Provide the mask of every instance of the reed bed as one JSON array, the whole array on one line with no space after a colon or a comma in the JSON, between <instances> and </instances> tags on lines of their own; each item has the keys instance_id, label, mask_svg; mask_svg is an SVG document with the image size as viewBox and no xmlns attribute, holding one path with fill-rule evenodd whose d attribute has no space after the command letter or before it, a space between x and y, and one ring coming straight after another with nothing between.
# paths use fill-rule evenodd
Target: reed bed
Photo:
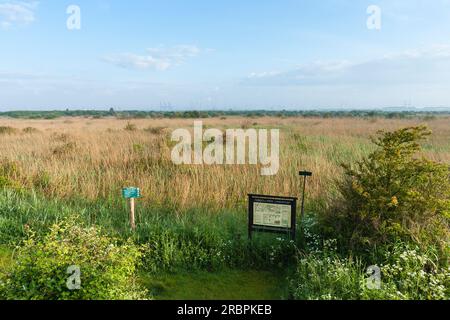
<instances>
[{"instance_id":1,"label":"reed bed","mask_svg":"<svg viewBox=\"0 0 450 320\"><path fill-rule=\"evenodd\" d=\"M426 123L433 132L431 139L424 144L424 151L429 158L450 164L450 117L440 117L426 121L419 119L305 118L247 117L203 118L204 127L212 127L224 130L228 128L280 128L280 170L276 176L260 176L260 167L249 165L222 165L218 166L196 165L173 165L170 155L174 143L170 141L171 132L178 128L192 129L194 119L147 119L125 120L113 118L100 119L86 118L62 118L54 120L23 120L0 118L0 157L3 166L15 167L6 173L21 186L34 189L52 198L82 198L88 200L120 198L121 187L133 185L141 188L144 202L149 205L169 205L185 209L203 207L219 209L245 206L247 193L258 193L291 196L299 196L301 191L301 179L297 176L300 169L312 170L314 174L308 186L308 195L313 199L326 199L333 190L333 183L342 173L340 164L354 162L373 149L369 139L380 130L390 130Z\"/></svg>"}]
</instances>

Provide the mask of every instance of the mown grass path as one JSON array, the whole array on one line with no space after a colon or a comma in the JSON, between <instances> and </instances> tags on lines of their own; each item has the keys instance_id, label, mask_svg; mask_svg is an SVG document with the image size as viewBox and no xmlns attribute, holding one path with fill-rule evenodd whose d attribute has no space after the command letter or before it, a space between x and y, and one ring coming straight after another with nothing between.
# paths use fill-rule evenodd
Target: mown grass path
<instances>
[{"instance_id":1,"label":"mown grass path","mask_svg":"<svg viewBox=\"0 0 450 320\"><path fill-rule=\"evenodd\" d=\"M226 270L212 273L202 272L152 275L141 275L142 283L149 289L155 300L263 300L277 300L286 298L285 290L286 286L286 282L285 277L276 275L270 272L250 270L251 271L231 270Z\"/></svg>"}]
</instances>

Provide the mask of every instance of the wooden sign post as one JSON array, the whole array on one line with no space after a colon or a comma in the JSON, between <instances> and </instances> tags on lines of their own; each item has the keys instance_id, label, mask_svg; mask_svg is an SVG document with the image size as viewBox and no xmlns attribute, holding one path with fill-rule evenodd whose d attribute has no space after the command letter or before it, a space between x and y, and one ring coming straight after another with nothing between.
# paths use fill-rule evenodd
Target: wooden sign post
<instances>
[{"instance_id":1,"label":"wooden sign post","mask_svg":"<svg viewBox=\"0 0 450 320\"><path fill-rule=\"evenodd\" d=\"M135 216L135 199L141 197L140 190L139 188L133 187L127 187L129 188L124 188L122 189L122 193L123 197L130 200L130 221L131 229L134 231L136 229Z\"/></svg>"},{"instance_id":2,"label":"wooden sign post","mask_svg":"<svg viewBox=\"0 0 450 320\"><path fill-rule=\"evenodd\" d=\"M136 229L135 218L135 198L130 198L130 221L131 229L134 230Z\"/></svg>"}]
</instances>

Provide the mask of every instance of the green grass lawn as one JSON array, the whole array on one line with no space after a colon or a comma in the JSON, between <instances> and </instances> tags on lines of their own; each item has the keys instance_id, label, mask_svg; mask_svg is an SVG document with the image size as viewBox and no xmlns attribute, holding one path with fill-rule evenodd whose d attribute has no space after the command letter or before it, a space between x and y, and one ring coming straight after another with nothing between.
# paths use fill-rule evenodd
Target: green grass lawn
<instances>
[{"instance_id":1,"label":"green grass lawn","mask_svg":"<svg viewBox=\"0 0 450 320\"><path fill-rule=\"evenodd\" d=\"M148 289L156 300L264 300L278 300L286 297L286 282L285 277L275 275L271 272L257 271L227 270L213 273L203 272L169 274L164 274L156 276L141 275L142 282Z\"/></svg>"}]
</instances>

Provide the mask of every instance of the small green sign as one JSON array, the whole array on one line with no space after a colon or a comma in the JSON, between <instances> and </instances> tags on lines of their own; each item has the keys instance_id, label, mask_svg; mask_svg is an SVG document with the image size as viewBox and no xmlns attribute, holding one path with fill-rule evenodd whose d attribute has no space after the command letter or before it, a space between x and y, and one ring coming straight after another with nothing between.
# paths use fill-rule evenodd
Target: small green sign
<instances>
[{"instance_id":1,"label":"small green sign","mask_svg":"<svg viewBox=\"0 0 450 320\"><path fill-rule=\"evenodd\" d=\"M129 188L124 188L122 189L122 193L123 197L129 199L134 198L138 198L141 196L140 189L135 187L127 187Z\"/></svg>"}]
</instances>

